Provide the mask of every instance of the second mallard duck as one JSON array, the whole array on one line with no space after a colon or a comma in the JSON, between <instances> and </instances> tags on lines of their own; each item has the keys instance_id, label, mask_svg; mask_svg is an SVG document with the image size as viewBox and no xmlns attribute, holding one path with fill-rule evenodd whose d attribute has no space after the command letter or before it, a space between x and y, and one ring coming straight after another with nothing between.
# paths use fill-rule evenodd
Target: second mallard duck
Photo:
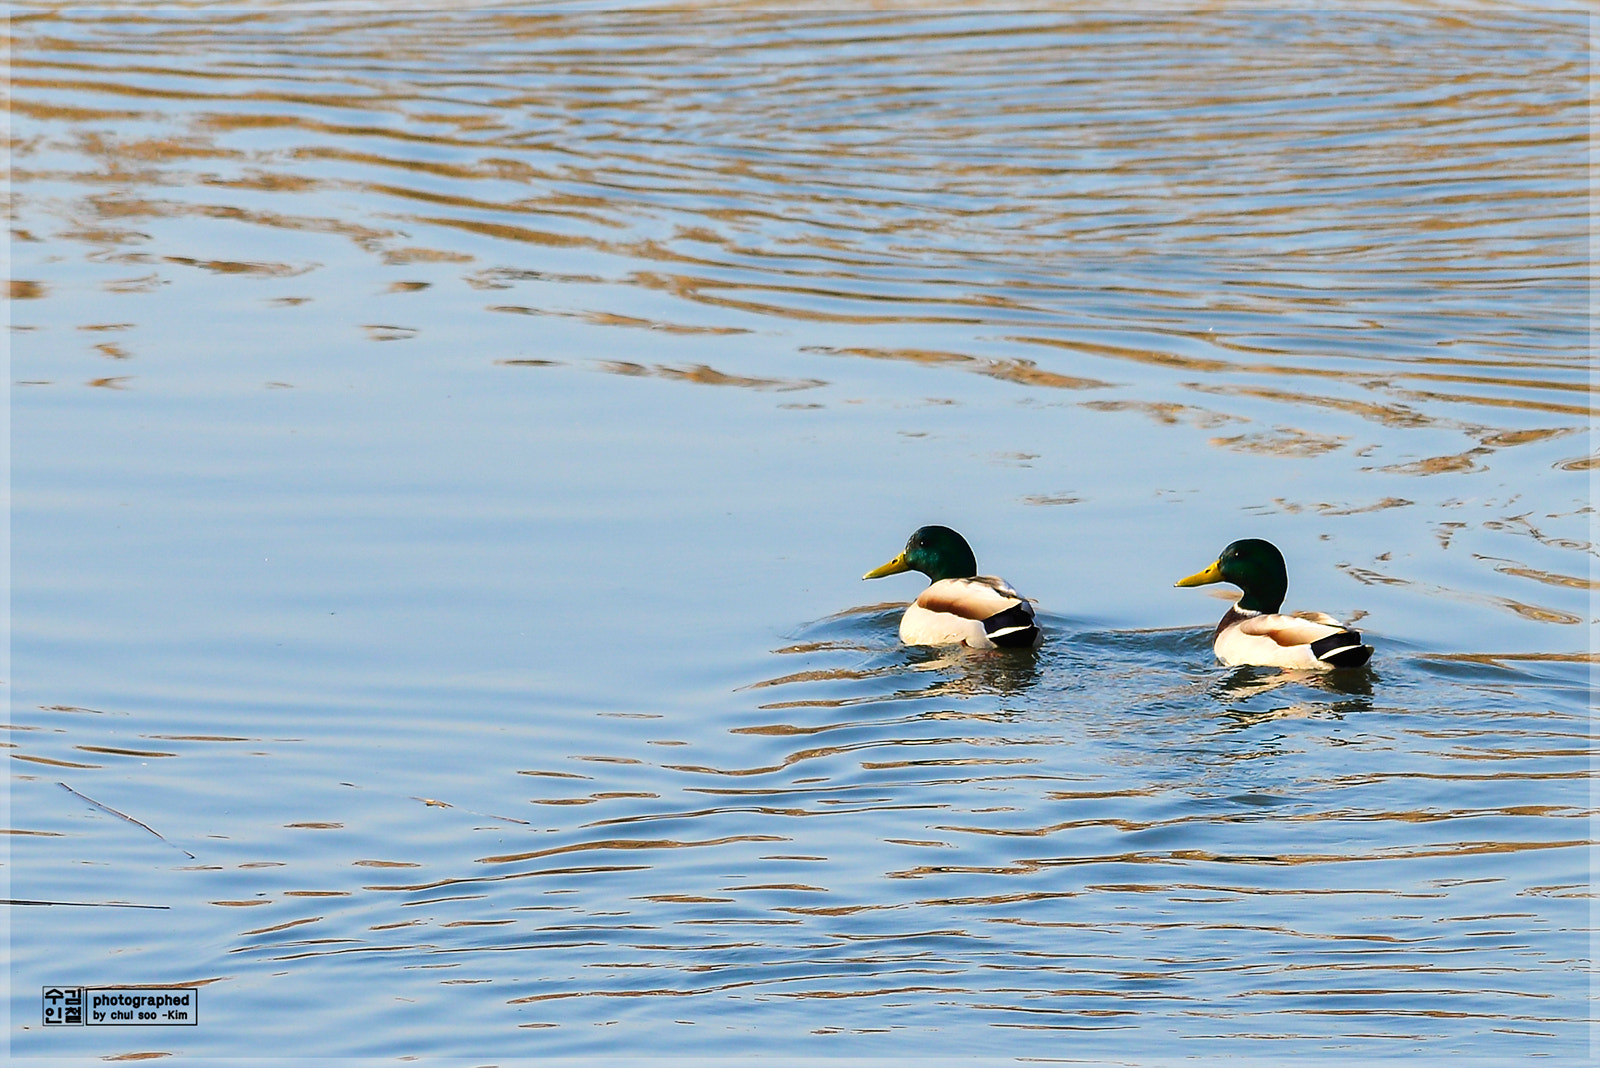
<instances>
[{"instance_id":1,"label":"second mallard duck","mask_svg":"<svg viewBox=\"0 0 1600 1068\"><path fill-rule=\"evenodd\" d=\"M924 526L913 533L899 556L862 576L867 580L907 571L924 573L932 583L906 610L899 627L900 639L907 644L936 646L962 644L979 649L1032 647L1041 640L1032 605L1001 578L978 575L974 554L963 536L944 526Z\"/></svg>"},{"instance_id":2,"label":"second mallard duck","mask_svg":"<svg viewBox=\"0 0 1600 1068\"><path fill-rule=\"evenodd\" d=\"M1257 538L1231 542L1211 566L1174 584L1183 588L1225 581L1239 587L1244 593L1216 625L1213 647L1217 658L1226 666L1251 665L1319 669L1358 667L1368 662L1374 649L1362 643L1360 634L1321 612L1279 614L1288 583L1284 560L1279 550L1269 542Z\"/></svg>"}]
</instances>

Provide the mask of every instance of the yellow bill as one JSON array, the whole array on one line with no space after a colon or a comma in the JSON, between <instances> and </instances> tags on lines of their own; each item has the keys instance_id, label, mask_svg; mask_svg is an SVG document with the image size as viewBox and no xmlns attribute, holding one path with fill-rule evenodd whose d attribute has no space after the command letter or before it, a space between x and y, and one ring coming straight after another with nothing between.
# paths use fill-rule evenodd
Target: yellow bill
<instances>
[{"instance_id":1,"label":"yellow bill","mask_svg":"<svg viewBox=\"0 0 1600 1068\"><path fill-rule=\"evenodd\" d=\"M911 570L906 560L906 554L902 552L892 560L865 574L862 579L873 579Z\"/></svg>"},{"instance_id":2,"label":"yellow bill","mask_svg":"<svg viewBox=\"0 0 1600 1068\"><path fill-rule=\"evenodd\" d=\"M1225 581L1221 573L1220 562L1213 563L1203 570L1179 580L1174 584L1178 587L1191 587Z\"/></svg>"}]
</instances>

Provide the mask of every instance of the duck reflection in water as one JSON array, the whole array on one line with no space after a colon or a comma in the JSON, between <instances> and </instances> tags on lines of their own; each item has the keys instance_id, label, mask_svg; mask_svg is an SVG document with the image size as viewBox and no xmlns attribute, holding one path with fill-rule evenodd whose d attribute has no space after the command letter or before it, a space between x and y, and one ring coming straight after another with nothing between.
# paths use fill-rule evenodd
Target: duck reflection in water
<instances>
[{"instance_id":1,"label":"duck reflection in water","mask_svg":"<svg viewBox=\"0 0 1600 1068\"><path fill-rule=\"evenodd\" d=\"M855 662L791 671L741 687L746 690L805 685L823 688L812 697L766 704L762 707L835 707L875 702L986 695L1016 696L1033 687L1040 679L1040 666L1035 649L973 649L962 645L928 646L886 642L886 633L904 609L903 603L857 606L804 626L794 643L773 650L780 654L810 657L849 654ZM897 688L888 693L869 683L886 679Z\"/></svg>"},{"instance_id":2,"label":"duck reflection in water","mask_svg":"<svg viewBox=\"0 0 1600 1068\"><path fill-rule=\"evenodd\" d=\"M930 648L918 647L906 651L910 654L901 664L915 671L939 673L940 677L918 690L907 692L907 696L924 697L948 695L969 696L982 694L1017 695L1033 687L1040 678L1039 662L1030 649L1016 651L976 652L959 647Z\"/></svg>"},{"instance_id":3,"label":"duck reflection in water","mask_svg":"<svg viewBox=\"0 0 1600 1068\"><path fill-rule=\"evenodd\" d=\"M1277 670L1246 666L1235 669L1211 686L1211 697L1228 706L1225 713L1233 721L1232 726L1240 729L1271 720L1297 718L1323 718L1372 711L1373 677L1370 672L1330 672L1315 670ZM1279 696L1312 696L1307 690L1333 695L1340 699L1327 702L1304 700L1262 708L1239 707L1278 691L1286 691Z\"/></svg>"}]
</instances>

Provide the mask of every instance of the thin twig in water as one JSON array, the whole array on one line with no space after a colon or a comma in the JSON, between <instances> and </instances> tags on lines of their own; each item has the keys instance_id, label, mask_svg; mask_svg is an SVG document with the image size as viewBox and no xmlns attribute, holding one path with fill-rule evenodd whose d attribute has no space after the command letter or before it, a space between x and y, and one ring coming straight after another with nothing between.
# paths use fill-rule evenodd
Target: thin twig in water
<instances>
[{"instance_id":1,"label":"thin twig in water","mask_svg":"<svg viewBox=\"0 0 1600 1068\"><path fill-rule=\"evenodd\" d=\"M178 849L191 859L196 859L194 854L169 842L155 830L139 820L86 796L64 783L57 782L59 786L81 799L109 813L141 827L159 839Z\"/></svg>"},{"instance_id":2,"label":"thin twig in water","mask_svg":"<svg viewBox=\"0 0 1600 1068\"><path fill-rule=\"evenodd\" d=\"M472 810L466 809L458 809L458 811L491 819L525 825L531 825L531 821ZM412 800L419 801L430 807L457 808L454 804L434 799L417 796L412 796Z\"/></svg>"},{"instance_id":3,"label":"thin twig in water","mask_svg":"<svg viewBox=\"0 0 1600 1068\"><path fill-rule=\"evenodd\" d=\"M0 899L0 904L19 906L60 906L149 909L169 909L171 906L130 903L100 902L74 902L20 899Z\"/></svg>"}]
</instances>

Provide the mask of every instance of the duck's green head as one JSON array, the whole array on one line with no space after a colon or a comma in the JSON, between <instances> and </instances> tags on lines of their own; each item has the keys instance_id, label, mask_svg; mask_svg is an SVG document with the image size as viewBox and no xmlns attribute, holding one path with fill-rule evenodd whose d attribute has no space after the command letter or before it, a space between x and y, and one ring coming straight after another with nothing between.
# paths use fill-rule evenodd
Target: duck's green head
<instances>
[{"instance_id":1,"label":"duck's green head","mask_svg":"<svg viewBox=\"0 0 1600 1068\"><path fill-rule=\"evenodd\" d=\"M909 539L904 550L895 558L863 576L866 580L907 571L921 572L934 581L950 578L964 578L976 576L977 570L974 554L965 539L955 531L943 526L925 526L914 532Z\"/></svg>"},{"instance_id":2,"label":"duck's green head","mask_svg":"<svg viewBox=\"0 0 1600 1068\"><path fill-rule=\"evenodd\" d=\"M1213 564L1201 571L1178 581L1175 586L1189 587L1221 582L1237 585L1244 592L1237 605L1244 610L1266 613L1277 612L1283 602L1288 582L1284 560L1279 550L1269 542L1259 539L1244 539L1229 544Z\"/></svg>"}]
</instances>

